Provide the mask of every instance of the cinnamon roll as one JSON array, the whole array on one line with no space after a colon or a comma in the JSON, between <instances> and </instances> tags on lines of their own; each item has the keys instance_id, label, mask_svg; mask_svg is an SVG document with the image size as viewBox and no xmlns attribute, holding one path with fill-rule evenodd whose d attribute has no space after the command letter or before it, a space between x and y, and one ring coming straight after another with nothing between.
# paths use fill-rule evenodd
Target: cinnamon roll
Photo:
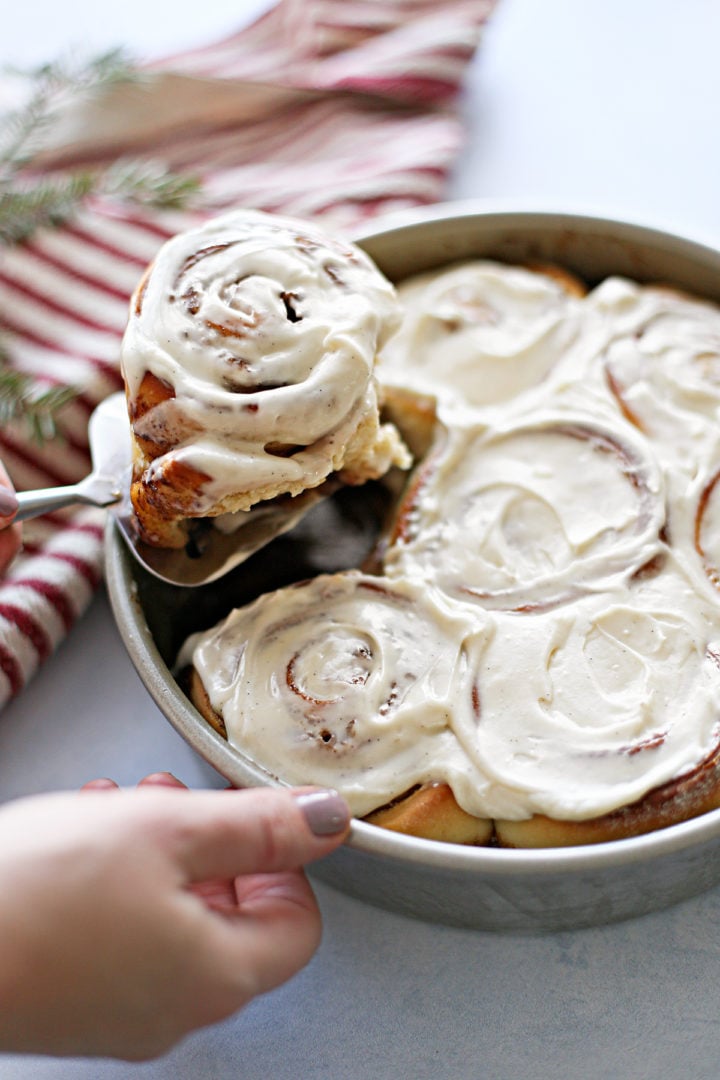
<instances>
[{"instance_id":1,"label":"cinnamon roll","mask_svg":"<svg viewBox=\"0 0 720 1080\"><path fill-rule=\"evenodd\" d=\"M494 818L502 839L505 822L530 821L539 816L559 823L599 819L623 807L626 826L633 823L627 809L715 756L720 742L720 622L678 561L670 554L659 571L548 611L529 616L499 615L492 638L485 635L473 660L472 709L454 712L452 726L471 762L490 782L483 798L485 815ZM642 808L646 823L650 816L648 803ZM513 827L516 842L522 831L517 823ZM658 810L662 801L656 797L652 804Z\"/></svg>"},{"instance_id":2,"label":"cinnamon roll","mask_svg":"<svg viewBox=\"0 0 720 1080\"><path fill-rule=\"evenodd\" d=\"M447 269L418 276L399 286L398 293L406 312L400 331L390 339L381 355L380 370L383 380L389 383L409 383L413 387L480 406L504 403L542 382L563 357L577 336L580 310L579 299L587 291L577 278L556 266L543 266L533 269L484 260L458 264Z\"/></svg>"},{"instance_id":3,"label":"cinnamon roll","mask_svg":"<svg viewBox=\"0 0 720 1080\"><path fill-rule=\"evenodd\" d=\"M694 471L699 456L717 440L717 419L720 408L720 310L713 305L670 288L644 287L622 279L611 279L597 288L588 299L589 306L603 316L610 340L602 355L607 382L623 414L644 433L661 459Z\"/></svg>"},{"instance_id":4,"label":"cinnamon roll","mask_svg":"<svg viewBox=\"0 0 720 1080\"><path fill-rule=\"evenodd\" d=\"M379 394L374 372L376 354L400 320L393 288L359 248L328 236L304 222L241 210L176 236L163 246L134 294L121 356L134 444L131 498L143 540L165 547L184 547L191 520L239 512L280 495L295 495L323 483L332 472L351 485L383 475L393 465L408 466L410 457L393 425L379 422Z\"/></svg>"},{"instance_id":5,"label":"cinnamon roll","mask_svg":"<svg viewBox=\"0 0 720 1080\"><path fill-rule=\"evenodd\" d=\"M418 470L399 509L392 539L385 556L385 571L391 578L418 575L459 600L478 600L486 606L528 611L559 602L633 573L661 553L665 508L663 479L660 470L630 428L609 429L591 415L548 415L532 423L523 422L499 430L480 425L453 430Z\"/></svg>"},{"instance_id":6,"label":"cinnamon roll","mask_svg":"<svg viewBox=\"0 0 720 1080\"><path fill-rule=\"evenodd\" d=\"M325 783L341 791L356 815L363 816L417 789L443 781L475 805L484 780L460 750L450 725L459 686L467 682L470 673L463 643L468 633L481 634L476 620L446 604L444 599L409 581L391 583L380 577L351 572L319 577L263 596L245 608L235 610L215 628L190 638L179 655L179 667L193 669L192 697L202 714L234 744L272 775L292 784ZM474 835L490 835L489 823L473 820ZM473 707L469 684L464 706Z\"/></svg>"}]
</instances>

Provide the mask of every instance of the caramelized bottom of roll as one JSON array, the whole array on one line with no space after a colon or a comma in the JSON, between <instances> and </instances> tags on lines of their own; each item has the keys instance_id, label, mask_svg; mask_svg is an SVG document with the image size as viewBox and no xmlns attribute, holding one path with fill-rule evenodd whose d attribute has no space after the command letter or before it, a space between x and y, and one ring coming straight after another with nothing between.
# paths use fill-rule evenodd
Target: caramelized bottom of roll
<instances>
[{"instance_id":1,"label":"caramelized bottom of roll","mask_svg":"<svg viewBox=\"0 0 720 1080\"><path fill-rule=\"evenodd\" d=\"M372 825L419 838L464 845L530 849L587 845L634 837L685 821L720 807L720 746L698 766L680 777L656 788L634 803L598 817L580 821L553 819L540 814L524 820L496 820L474 817L460 807L448 785L440 782L419 787L367 815L365 820ZM198 673L193 668L188 675L188 694L203 718L224 738L228 738L223 718L214 710Z\"/></svg>"},{"instance_id":2,"label":"caramelized bottom of roll","mask_svg":"<svg viewBox=\"0 0 720 1080\"><path fill-rule=\"evenodd\" d=\"M197 672L194 668L189 671L188 678L188 693L193 703L203 717L223 738L227 739L227 733L225 724L220 714L216 712L212 706L206 690Z\"/></svg>"},{"instance_id":3,"label":"caramelized bottom of roll","mask_svg":"<svg viewBox=\"0 0 720 1080\"><path fill-rule=\"evenodd\" d=\"M425 839L459 844L485 846L491 842L493 834L493 821L471 816L458 805L448 784L438 783L421 787L392 803L371 813L365 820L374 825L390 830Z\"/></svg>"},{"instance_id":4,"label":"caramelized bottom of roll","mask_svg":"<svg viewBox=\"0 0 720 1080\"><path fill-rule=\"evenodd\" d=\"M577 276L554 263L547 263L540 261L531 261L523 264L527 270L541 274L552 279L569 295L581 298L587 294L587 287Z\"/></svg>"},{"instance_id":5,"label":"caramelized bottom of roll","mask_svg":"<svg viewBox=\"0 0 720 1080\"><path fill-rule=\"evenodd\" d=\"M495 821L497 843L503 847L535 848L586 845L633 837L686 821L720 807L720 748L717 748L693 770L650 791L638 801L604 815L583 821L560 821L540 815L521 821Z\"/></svg>"}]
</instances>

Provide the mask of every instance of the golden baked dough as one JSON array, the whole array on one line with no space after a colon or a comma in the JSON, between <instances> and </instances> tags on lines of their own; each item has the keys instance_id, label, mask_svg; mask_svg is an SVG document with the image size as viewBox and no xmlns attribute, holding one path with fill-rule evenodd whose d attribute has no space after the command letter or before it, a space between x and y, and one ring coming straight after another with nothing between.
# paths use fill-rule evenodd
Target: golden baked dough
<instances>
[{"instance_id":1,"label":"golden baked dough","mask_svg":"<svg viewBox=\"0 0 720 1080\"><path fill-rule=\"evenodd\" d=\"M459 806L449 786L443 783L436 783L419 788L388 806L375 811L366 817L367 822L380 827L425 839L467 845L488 845L493 837L493 821L468 814Z\"/></svg>"},{"instance_id":2,"label":"golden baked dough","mask_svg":"<svg viewBox=\"0 0 720 1080\"><path fill-rule=\"evenodd\" d=\"M495 821L496 841L503 847L533 848L558 847L593 844L637 836L693 818L720 807L720 751L714 751L704 762L684 775L651 791L637 802L602 816L581 821L561 821L540 815L521 821Z\"/></svg>"}]
</instances>

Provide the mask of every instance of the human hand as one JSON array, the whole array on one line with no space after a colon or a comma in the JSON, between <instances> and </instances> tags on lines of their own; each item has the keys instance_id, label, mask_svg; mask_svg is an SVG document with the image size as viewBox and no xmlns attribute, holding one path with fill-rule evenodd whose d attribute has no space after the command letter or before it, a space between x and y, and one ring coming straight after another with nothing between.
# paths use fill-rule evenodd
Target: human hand
<instances>
[{"instance_id":1,"label":"human hand","mask_svg":"<svg viewBox=\"0 0 720 1080\"><path fill-rule=\"evenodd\" d=\"M15 497L11 482L5 469L0 462L0 573L4 571L14 558L21 546L21 528L19 524L10 524L17 510L17 501Z\"/></svg>"},{"instance_id":2,"label":"human hand","mask_svg":"<svg viewBox=\"0 0 720 1080\"><path fill-rule=\"evenodd\" d=\"M188 1032L227 1017L258 995L286 981L312 957L320 939L320 917L315 899L301 866L333 850L346 835L349 821L346 805L333 793L311 789L296 791L265 788L240 791L204 792L177 790L178 782L161 773L133 791L117 789L110 781L91 783L83 793L40 796L16 801L0 809L0 1046L1 1050L66 1055L98 1055L140 1060L163 1053Z\"/></svg>"}]
</instances>

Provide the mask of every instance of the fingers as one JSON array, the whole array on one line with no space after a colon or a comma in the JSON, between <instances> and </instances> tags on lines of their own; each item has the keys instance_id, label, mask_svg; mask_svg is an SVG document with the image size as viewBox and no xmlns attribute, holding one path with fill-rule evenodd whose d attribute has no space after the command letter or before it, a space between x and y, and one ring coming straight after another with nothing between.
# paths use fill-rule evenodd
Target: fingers
<instances>
[{"instance_id":1,"label":"fingers","mask_svg":"<svg viewBox=\"0 0 720 1080\"><path fill-rule=\"evenodd\" d=\"M222 914L232 914L237 913L237 901L235 884L232 880L227 878L218 877L208 880L195 882L189 886L190 890L203 901L206 906ZM138 788L162 788L188 790L186 785L172 774L166 771L161 771L147 775L137 783Z\"/></svg>"},{"instance_id":2,"label":"fingers","mask_svg":"<svg viewBox=\"0 0 720 1080\"><path fill-rule=\"evenodd\" d=\"M98 778L87 782L81 786L80 791L118 790L119 786L116 782L108 778Z\"/></svg>"},{"instance_id":3,"label":"fingers","mask_svg":"<svg viewBox=\"0 0 720 1080\"><path fill-rule=\"evenodd\" d=\"M164 771L160 771L148 775L138 782L138 787L166 787L187 790L187 786L178 779L171 773Z\"/></svg>"},{"instance_id":4,"label":"fingers","mask_svg":"<svg viewBox=\"0 0 720 1080\"><path fill-rule=\"evenodd\" d=\"M256 873L273 873L297 868L330 852L343 841L349 829L350 813L345 801L334 791L310 788L293 790L264 788L217 791L190 791L170 773L160 772L148 776L139 782L137 795L158 795L163 788L162 801L153 799L152 812L146 817L162 832L185 873L189 883ZM84 784L82 791L118 790L118 785L110 779L100 778ZM144 815L151 809L134 802L135 809Z\"/></svg>"},{"instance_id":5,"label":"fingers","mask_svg":"<svg viewBox=\"0 0 720 1080\"><path fill-rule=\"evenodd\" d=\"M148 775L138 782L138 787L168 787L186 789L186 786L169 772L157 772ZM80 787L79 791L119 790L119 785L111 778L101 777L87 782Z\"/></svg>"},{"instance_id":6,"label":"fingers","mask_svg":"<svg viewBox=\"0 0 720 1080\"><path fill-rule=\"evenodd\" d=\"M18 509L18 502L16 497L12 490L0 484L0 521L3 525L7 524L11 521Z\"/></svg>"},{"instance_id":7,"label":"fingers","mask_svg":"<svg viewBox=\"0 0 720 1080\"><path fill-rule=\"evenodd\" d=\"M0 519L11 519L17 511L18 506L17 501L11 480L1 461L0 463Z\"/></svg>"},{"instance_id":8,"label":"fingers","mask_svg":"<svg viewBox=\"0 0 720 1080\"><path fill-rule=\"evenodd\" d=\"M321 939L321 917L313 891L302 869L303 865L328 853L346 837L351 817L346 803L334 792L321 789L257 789L191 792L170 773L156 773L144 778L135 791L120 791L112 780L101 778L83 786L85 791L109 791L109 804L114 804L113 818L121 820L130 837L142 836L142 844L155 853L150 863L156 869L166 865L170 875L161 870L161 881L173 883L173 909L198 947L192 962L200 965L198 977L203 1005L211 1019L222 1018L259 994L282 984L309 962Z\"/></svg>"},{"instance_id":9,"label":"fingers","mask_svg":"<svg viewBox=\"0 0 720 1080\"><path fill-rule=\"evenodd\" d=\"M321 915L312 889L301 869L269 875L254 875L242 878L237 882L239 918L217 920L214 929L217 955L221 956L226 970L238 983L243 995L247 998L266 992L285 982L308 963L319 946L322 933Z\"/></svg>"}]
</instances>

